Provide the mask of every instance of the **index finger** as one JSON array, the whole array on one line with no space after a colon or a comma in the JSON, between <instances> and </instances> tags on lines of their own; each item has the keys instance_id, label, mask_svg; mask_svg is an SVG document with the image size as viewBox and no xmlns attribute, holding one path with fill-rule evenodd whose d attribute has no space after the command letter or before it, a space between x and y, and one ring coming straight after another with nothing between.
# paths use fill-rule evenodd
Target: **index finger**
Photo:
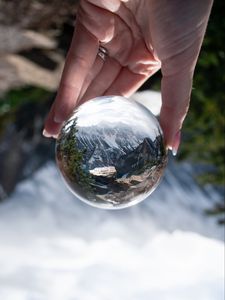
<instances>
[{"instance_id":1,"label":"index finger","mask_svg":"<svg viewBox=\"0 0 225 300\"><path fill-rule=\"evenodd\" d=\"M76 25L73 37L70 48L67 55L64 68L59 87L57 95L52 108L51 112L48 116L45 125L45 130L48 134L52 135L56 135L58 130L58 126L54 126L54 123L60 124L66 120L70 115L74 109L85 79L94 62L98 52L99 42L97 38L95 37L78 21Z\"/></svg>"}]
</instances>

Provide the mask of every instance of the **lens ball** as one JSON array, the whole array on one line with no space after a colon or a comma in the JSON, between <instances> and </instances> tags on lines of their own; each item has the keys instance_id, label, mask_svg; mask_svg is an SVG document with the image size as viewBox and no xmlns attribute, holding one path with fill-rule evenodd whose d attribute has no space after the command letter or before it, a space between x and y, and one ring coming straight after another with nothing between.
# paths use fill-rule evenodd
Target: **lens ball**
<instances>
[{"instance_id":1,"label":"lens ball","mask_svg":"<svg viewBox=\"0 0 225 300\"><path fill-rule=\"evenodd\" d=\"M71 117L63 126L56 142L56 161L60 171L67 185L73 194L81 200L93 206L100 208L113 209L124 208L135 204L143 200L152 193L159 183L167 162L167 154L164 146L162 130L156 118L147 108L135 101L118 96L105 96L93 99L83 104L76 109Z\"/></svg>"}]
</instances>

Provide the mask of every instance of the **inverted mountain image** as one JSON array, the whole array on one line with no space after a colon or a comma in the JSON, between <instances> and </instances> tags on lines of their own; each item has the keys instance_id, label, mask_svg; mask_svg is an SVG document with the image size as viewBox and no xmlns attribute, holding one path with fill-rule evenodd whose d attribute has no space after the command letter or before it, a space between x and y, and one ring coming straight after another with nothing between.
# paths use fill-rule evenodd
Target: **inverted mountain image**
<instances>
[{"instance_id":1,"label":"inverted mountain image","mask_svg":"<svg viewBox=\"0 0 225 300\"><path fill-rule=\"evenodd\" d=\"M133 127L120 123L119 123L114 126L110 126L106 124L99 126L84 127L82 128L77 127L77 146L81 151L85 151L85 159L84 159L88 169L92 169L98 167L103 167L107 165L109 166L116 163L117 167L115 168L120 170L121 176L125 173L120 168L129 168L131 163L133 166L132 157L136 157L140 153L145 154L146 157L143 156L144 161L150 160L155 162L160 160L164 154L163 141L160 130L153 141L146 134L136 131L134 132ZM130 165L125 166L125 162ZM141 156L138 161L141 159Z\"/></svg>"},{"instance_id":2,"label":"inverted mountain image","mask_svg":"<svg viewBox=\"0 0 225 300\"><path fill-rule=\"evenodd\" d=\"M109 124L101 124L93 126L81 127L76 126L76 120L74 120L61 136L61 143L58 143L58 160L63 162L63 168L64 176L71 189L76 192L83 198L96 203L105 203L109 205L115 206L127 203L136 198L137 200L144 195L148 195L158 183L161 177L166 164L166 155L163 143L163 138L160 131L156 132L154 140L143 131L123 123Z\"/></svg>"}]
</instances>

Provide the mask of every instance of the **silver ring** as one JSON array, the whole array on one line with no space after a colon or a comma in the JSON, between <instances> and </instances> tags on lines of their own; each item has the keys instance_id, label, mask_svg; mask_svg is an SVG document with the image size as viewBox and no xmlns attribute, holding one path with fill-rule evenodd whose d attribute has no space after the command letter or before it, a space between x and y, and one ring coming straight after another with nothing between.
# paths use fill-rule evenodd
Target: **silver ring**
<instances>
[{"instance_id":1,"label":"silver ring","mask_svg":"<svg viewBox=\"0 0 225 300\"><path fill-rule=\"evenodd\" d=\"M98 52L98 56L104 61L105 61L108 55L108 50L105 48L101 46L99 46Z\"/></svg>"}]
</instances>

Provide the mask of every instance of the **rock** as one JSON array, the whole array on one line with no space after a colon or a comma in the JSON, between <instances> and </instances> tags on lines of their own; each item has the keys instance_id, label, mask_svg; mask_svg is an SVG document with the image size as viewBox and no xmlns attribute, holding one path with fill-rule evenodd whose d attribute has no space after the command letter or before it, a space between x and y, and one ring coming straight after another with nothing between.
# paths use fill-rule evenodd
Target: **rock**
<instances>
[{"instance_id":1,"label":"rock","mask_svg":"<svg viewBox=\"0 0 225 300\"><path fill-rule=\"evenodd\" d=\"M4 26L0 25L0 55L2 55L12 53L16 53L22 50L25 50L33 48L52 49L56 48L56 42L52 39L48 37L45 35L29 30L24 30L14 27L8 26Z\"/></svg>"},{"instance_id":2,"label":"rock","mask_svg":"<svg viewBox=\"0 0 225 300\"><path fill-rule=\"evenodd\" d=\"M106 177L110 177L110 178L115 176L116 174L116 170L114 166L110 166L106 167L94 168L94 169L89 171L92 175L97 176Z\"/></svg>"},{"instance_id":3,"label":"rock","mask_svg":"<svg viewBox=\"0 0 225 300\"><path fill-rule=\"evenodd\" d=\"M32 85L44 87L49 90L55 90L57 87L62 69L62 64L55 70L57 71L50 71L44 68L38 66L34 63L24 58L17 55L10 55L12 56L7 56L6 60L12 65L16 68L18 78L24 83L30 85Z\"/></svg>"}]
</instances>

